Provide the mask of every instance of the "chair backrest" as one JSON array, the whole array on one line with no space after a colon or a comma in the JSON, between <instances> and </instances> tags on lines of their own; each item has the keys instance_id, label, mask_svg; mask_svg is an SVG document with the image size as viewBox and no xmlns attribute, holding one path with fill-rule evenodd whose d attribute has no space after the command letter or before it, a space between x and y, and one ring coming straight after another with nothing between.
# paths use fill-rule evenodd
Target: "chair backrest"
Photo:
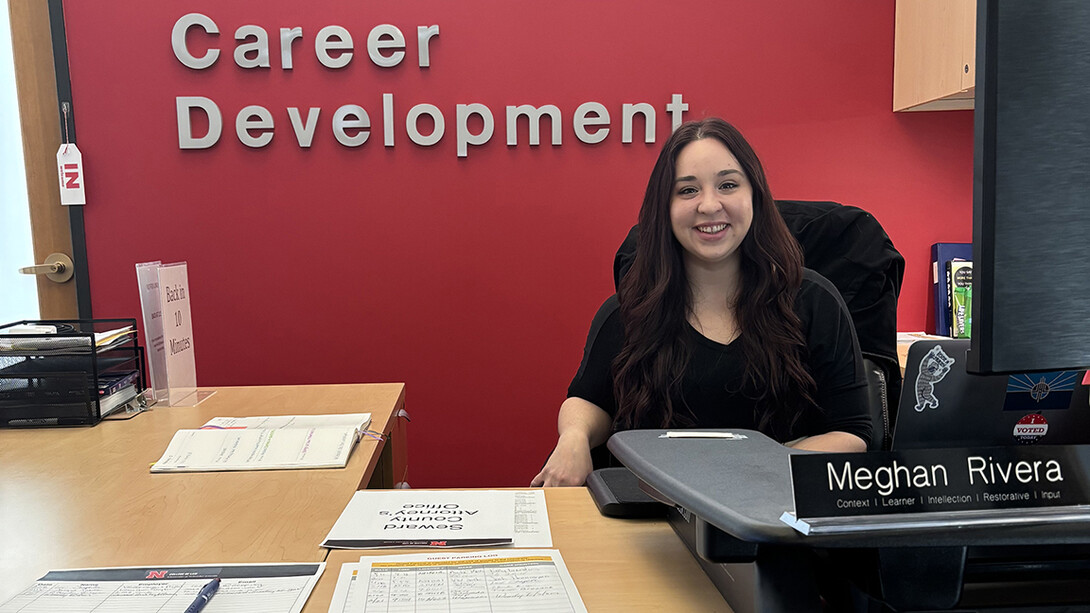
<instances>
[{"instance_id":1,"label":"chair backrest","mask_svg":"<svg viewBox=\"0 0 1090 613\"><path fill-rule=\"evenodd\" d=\"M885 369L867 357L863 357L863 361L865 373L868 385L867 392L867 403L872 422L872 435L867 450L889 450L892 444L893 422L891 407L896 405L890 401L889 390L889 382Z\"/></svg>"},{"instance_id":2,"label":"chair backrest","mask_svg":"<svg viewBox=\"0 0 1090 613\"><path fill-rule=\"evenodd\" d=\"M872 414L881 409L882 419L876 421L872 449L888 448L891 428L900 394L901 376L897 354L896 333L897 302L904 274L904 260L878 221L869 213L857 207L830 202L776 201L777 206L788 227L802 248L805 266L825 276L840 291L853 321L864 357L869 361L868 380L872 381ZM614 276L616 286L631 265L638 240L638 225L633 227L615 255ZM878 373L869 372L876 369L882 374L881 397L873 395Z\"/></svg>"}]
</instances>

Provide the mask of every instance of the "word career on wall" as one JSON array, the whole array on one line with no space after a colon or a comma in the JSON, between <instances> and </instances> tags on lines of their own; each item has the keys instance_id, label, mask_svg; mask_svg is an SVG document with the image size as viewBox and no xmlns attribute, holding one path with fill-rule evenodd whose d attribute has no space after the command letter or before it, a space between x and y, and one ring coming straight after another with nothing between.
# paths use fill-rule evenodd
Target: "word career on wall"
<instances>
[{"instance_id":1,"label":"word career on wall","mask_svg":"<svg viewBox=\"0 0 1090 613\"><path fill-rule=\"evenodd\" d=\"M223 132L223 113L212 99L200 96L177 96L176 102L179 149L206 149L218 144ZM175 57L186 67L200 71L215 65L221 50L209 44L220 29L212 19L198 12L182 16L173 27L171 41ZM549 104L538 106L525 104L505 106L506 145L518 146L520 119L525 119L529 145L540 145L542 119L548 117L552 146L562 145L563 121L559 107ZM470 146L487 145L495 133L495 117L490 107L482 103L458 104L454 108L455 135L458 157L467 157ZM404 116L404 132L417 145L430 147L440 142L446 133L446 117L437 105L423 103L412 106ZM368 141L372 128L371 115L360 105L348 104L335 109L328 124L337 142L346 147L359 147ZM266 147L273 139L277 125L272 113L261 105L247 105L235 115L235 133L240 143L251 148ZM271 68L269 33L257 25L243 25L235 31L234 64L243 69ZM314 55L325 68L338 69L352 62L354 43L348 29L336 25L320 28L314 39ZM384 24L373 27L367 37L367 56L377 67L390 68L402 63L406 55L404 34L396 26ZM577 107L572 115L573 134L584 144L597 144L609 137L613 120L604 104L587 101ZM652 103L621 104L622 143L632 143L635 118L642 118L645 143L654 143L658 113ZM288 106L285 112L297 145L302 148L310 148L323 110L319 107L301 108ZM293 44L305 36L301 27L279 28L280 68L292 71L294 63ZM384 147L395 146L395 110L393 93L382 94L382 130ZM417 27L417 64L422 68L431 64L430 42L439 35L439 25ZM678 128L688 107L681 94L673 94L664 110L671 115L672 130ZM189 45L190 31L204 31L203 43ZM195 123L208 126L200 135L194 134ZM205 115L195 122L195 114Z\"/></svg>"}]
</instances>

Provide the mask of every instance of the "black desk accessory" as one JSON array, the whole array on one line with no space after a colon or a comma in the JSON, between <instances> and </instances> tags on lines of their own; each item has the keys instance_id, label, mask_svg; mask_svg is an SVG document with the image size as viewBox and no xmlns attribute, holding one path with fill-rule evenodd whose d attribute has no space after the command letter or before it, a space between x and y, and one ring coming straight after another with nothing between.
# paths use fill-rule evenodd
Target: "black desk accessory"
<instances>
[{"instance_id":1,"label":"black desk accessory","mask_svg":"<svg viewBox=\"0 0 1090 613\"><path fill-rule=\"evenodd\" d=\"M125 406L143 402L142 391L147 388L144 348L138 344L136 319L27 320L0 325L0 427L28 427L94 425L109 413ZM111 337L104 333L128 327L131 332ZM28 327L36 331L24 331Z\"/></svg>"},{"instance_id":2,"label":"black desk accessory","mask_svg":"<svg viewBox=\"0 0 1090 613\"><path fill-rule=\"evenodd\" d=\"M593 500L603 516L621 518L665 518L668 507L650 496L640 488L639 480L625 467L612 467L595 470L588 476L586 484Z\"/></svg>"}]
</instances>

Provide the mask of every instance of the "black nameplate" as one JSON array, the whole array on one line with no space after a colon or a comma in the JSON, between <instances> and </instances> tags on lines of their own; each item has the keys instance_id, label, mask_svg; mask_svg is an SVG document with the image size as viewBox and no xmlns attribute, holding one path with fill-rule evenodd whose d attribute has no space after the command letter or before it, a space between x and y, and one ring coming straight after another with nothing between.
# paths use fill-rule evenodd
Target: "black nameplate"
<instances>
[{"instance_id":1,"label":"black nameplate","mask_svg":"<svg viewBox=\"0 0 1090 613\"><path fill-rule=\"evenodd\" d=\"M796 517L805 518L1037 507L1065 506L1090 504L1090 445L970 448L966 449L931 449L843 454L795 454L790 457Z\"/></svg>"}]
</instances>

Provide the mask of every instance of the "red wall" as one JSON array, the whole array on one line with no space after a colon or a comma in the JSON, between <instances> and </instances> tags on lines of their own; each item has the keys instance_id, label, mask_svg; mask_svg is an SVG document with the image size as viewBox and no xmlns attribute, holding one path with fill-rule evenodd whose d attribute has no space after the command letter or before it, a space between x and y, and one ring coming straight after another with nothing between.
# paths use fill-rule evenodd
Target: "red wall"
<instances>
[{"instance_id":1,"label":"red wall","mask_svg":"<svg viewBox=\"0 0 1090 613\"><path fill-rule=\"evenodd\" d=\"M663 106L678 92L690 106L685 118L721 115L740 127L761 155L778 198L834 200L863 207L876 214L908 261L898 327L920 331L927 320L929 244L971 239L972 115L965 112L892 114L893 2L587 2L433 1L399 2L191 2L65 2L75 114L87 178L86 220L94 309L97 316L136 316L140 311L133 264L154 259L188 262L200 385L405 381L410 415L410 482L415 486L522 486L534 475L555 441L555 414L578 363L591 315L612 289L612 254L635 218L650 168L671 124ZM179 150L175 106L176 96L205 96L223 111L223 136L211 150ZM524 125L517 146L506 146L505 105L557 105L563 114L563 145L529 146ZM187 12L202 12L219 24L218 38L191 32L194 54L210 44L223 49L218 63L206 70L187 69L172 54L169 35L176 20ZM496 116L495 136L460 159L455 150L455 104L486 103ZM273 39L272 68L244 70L232 61L235 28L248 24L263 26ZM407 58L395 68L377 68L365 55L367 32L382 23L397 25L409 39ZM313 37L325 25L345 26L354 36L356 56L344 70L326 69L314 58ZM412 144L403 129L406 110L418 103L434 103L446 116L447 134L432 148ZM234 114L250 103L267 107L276 121L273 142L260 150L244 147L234 135ZM334 110L345 103L366 108L373 126L369 141L354 150L338 144L329 126ZM656 144L621 143L621 104L649 102L659 110ZM609 136L600 145L581 144L571 129L575 107L588 100L605 104L613 120ZM312 147L297 146L285 108L322 107ZM279 68L278 29L302 26L291 72ZM439 24L428 69L416 66L416 26ZM395 94L395 146L383 147L381 94Z\"/></svg>"}]
</instances>

